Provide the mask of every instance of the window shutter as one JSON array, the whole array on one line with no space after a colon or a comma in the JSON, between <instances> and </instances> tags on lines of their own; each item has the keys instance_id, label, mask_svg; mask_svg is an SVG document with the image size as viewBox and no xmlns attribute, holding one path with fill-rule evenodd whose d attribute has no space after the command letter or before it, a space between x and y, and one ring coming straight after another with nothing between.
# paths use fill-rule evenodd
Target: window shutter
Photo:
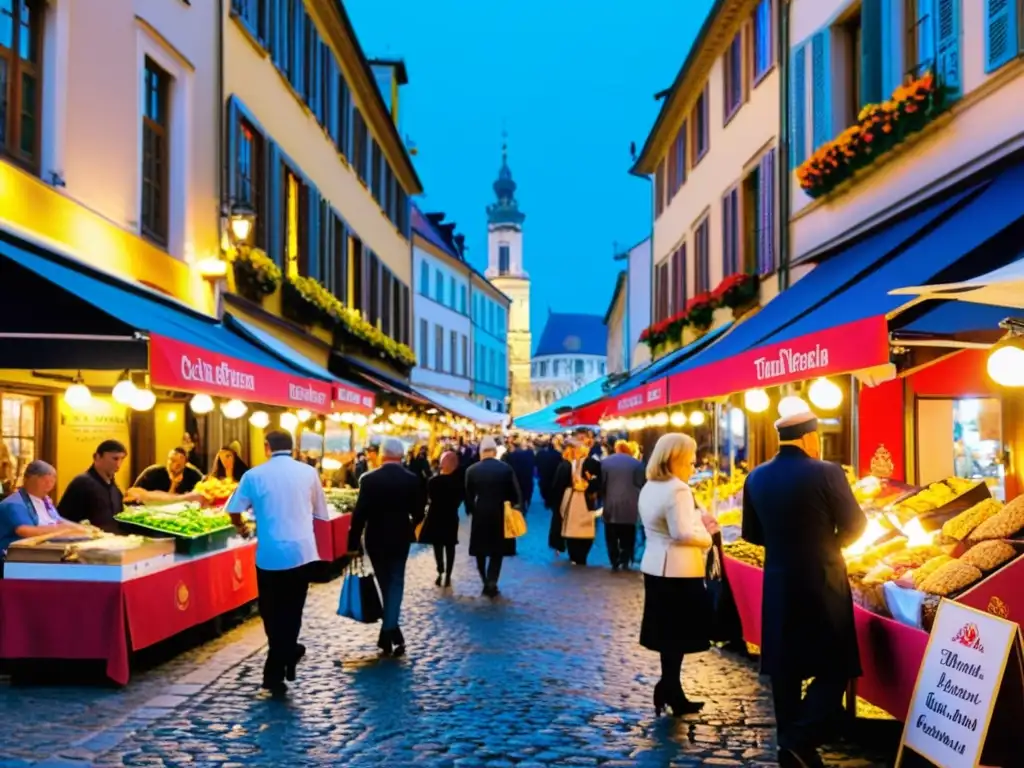
<instances>
[{"instance_id":1,"label":"window shutter","mask_svg":"<svg viewBox=\"0 0 1024 768\"><path fill-rule=\"evenodd\" d=\"M320 229L321 225L321 219L322 199L317 189L309 184L307 188L307 208L306 212L307 218L306 247L308 276L312 278L323 282L323 275L321 271L321 255L320 251L321 241Z\"/></svg>"},{"instance_id":2,"label":"window shutter","mask_svg":"<svg viewBox=\"0 0 1024 768\"><path fill-rule=\"evenodd\" d=\"M757 267L759 274L769 274L776 269L775 248L775 168L776 150L772 149L761 159L759 170L758 208Z\"/></svg>"},{"instance_id":3,"label":"window shutter","mask_svg":"<svg viewBox=\"0 0 1024 768\"><path fill-rule=\"evenodd\" d=\"M233 96L229 100L227 106L226 145L225 172L227 179L226 187L229 201L235 201L237 197L237 164L240 121L240 114L236 98Z\"/></svg>"},{"instance_id":4,"label":"window shutter","mask_svg":"<svg viewBox=\"0 0 1024 768\"><path fill-rule=\"evenodd\" d=\"M799 46L793 53L791 57L792 66L790 104L790 165L793 170L801 165L806 159L806 104L807 100L806 87L806 46Z\"/></svg>"},{"instance_id":5,"label":"window shutter","mask_svg":"<svg viewBox=\"0 0 1024 768\"><path fill-rule=\"evenodd\" d=\"M678 188L677 171L677 146L674 141L669 149L667 164L668 180L668 195L667 195L669 202L673 198Z\"/></svg>"},{"instance_id":6,"label":"window shutter","mask_svg":"<svg viewBox=\"0 0 1024 768\"><path fill-rule=\"evenodd\" d=\"M728 192L722 199L722 223L723 227L722 236L722 274L723 278L732 274L732 248L733 244L732 229L732 192Z\"/></svg>"},{"instance_id":7,"label":"window shutter","mask_svg":"<svg viewBox=\"0 0 1024 768\"><path fill-rule=\"evenodd\" d=\"M268 254L278 266L283 266L283 255L282 251L283 243L283 197L284 193L283 184L282 158L280 150L276 143L268 139L267 144L267 170L266 168L268 210L269 214L265 229L267 236Z\"/></svg>"},{"instance_id":8,"label":"window shutter","mask_svg":"<svg viewBox=\"0 0 1024 768\"><path fill-rule=\"evenodd\" d=\"M859 99L860 107L881 102L884 98L883 91L883 0L862 0L861 17L862 30L861 77Z\"/></svg>"},{"instance_id":9,"label":"window shutter","mask_svg":"<svg viewBox=\"0 0 1024 768\"><path fill-rule=\"evenodd\" d=\"M677 147L677 174L680 186L686 181L687 158L687 145L688 123L684 120L676 139Z\"/></svg>"},{"instance_id":10,"label":"window shutter","mask_svg":"<svg viewBox=\"0 0 1024 768\"><path fill-rule=\"evenodd\" d=\"M340 96L340 92L338 88L338 68L331 49L325 46L326 68L325 74L327 81L324 85L324 91L326 99L323 109L327 131L336 146L338 142L338 100Z\"/></svg>"},{"instance_id":11,"label":"window shutter","mask_svg":"<svg viewBox=\"0 0 1024 768\"><path fill-rule=\"evenodd\" d=\"M1013 0L985 0L985 71L989 74L1009 62L1018 54L1019 48L1017 3Z\"/></svg>"},{"instance_id":12,"label":"window shutter","mask_svg":"<svg viewBox=\"0 0 1024 768\"><path fill-rule=\"evenodd\" d=\"M816 149L832 138L831 115L832 111L831 94L831 50L829 29L818 31L812 38L812 126L813 149Z\"/></svg>"},{"instance_id":13,"label":"window shutter","mask_svg":"<svg viewBox=\"0 0 1024 768\"><path fill-rule=\"evenodd\" d=\"M957 98L962 95L962 83L960 57L961 7L960 0L935 0L936 73L940 84L945 87L949 98Z\"/></svg>"}]
</instances>

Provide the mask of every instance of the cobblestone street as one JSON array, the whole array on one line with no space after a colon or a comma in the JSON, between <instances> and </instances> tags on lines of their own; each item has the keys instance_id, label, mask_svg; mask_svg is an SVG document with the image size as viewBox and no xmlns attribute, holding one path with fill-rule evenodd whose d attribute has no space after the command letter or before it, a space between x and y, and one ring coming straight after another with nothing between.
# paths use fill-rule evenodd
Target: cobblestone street
<instances>
[{"instance_id":1,"label":"cobblestone street","mask_svg":"<svg viewBox=\"0 0 1024 768\"><path fill-rule=\"evenodd\" d=\"M752 665L714 651L687 659L683 671L688 694L708 702L703 714L681 720L654 719L650 696L658 671L657 657L637 644L643 590L639 573L611 574L599 539L587 570L553 560L545 548L546 512L536 506L528 520L532 529L517 558L507 561L502 581L503 597L495 603L479 595L479 582L465 552L466 530L452 590L437 589L431 552L418 549L410 562L402 622L410 653L402 660L378 660L375 652L376 626L366 627L334 616L340 582L314 586L307 605L303 639L309 651L286 701L273 701L258 689L265 650L259 620L251 620L214 641L139 676L123 691L91 687L30 688L0 685L0 711L6 724L0 743L0 765L263 766L279 765L490 766L595 765L606 766L775 765L771 698ZM886 723L870 729L872 743L828 750L826 760L848 768L889 764L899 733Z\"/></svg>"}]
</instances>

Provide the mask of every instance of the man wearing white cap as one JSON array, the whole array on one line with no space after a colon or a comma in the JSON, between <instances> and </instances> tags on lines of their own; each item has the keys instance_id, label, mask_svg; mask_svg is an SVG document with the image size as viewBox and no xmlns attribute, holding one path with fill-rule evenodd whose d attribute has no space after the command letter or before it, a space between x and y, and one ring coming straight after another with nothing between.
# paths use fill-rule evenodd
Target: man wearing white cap
<instances>
[{"instance_id":1,"label":"man wearing white cap","mask_svg":"<svg viewBox=\"0 0 1024 768\"><path fill-rule=\"evenodd\" d=\"M776 715L780 766L823 766L817 750L830 725L841 715L842 699L849 680L861 675L852 599L841 549L857 540L867 521L851 490L841 466L821 460L817 418L806 411L775 422L781 446L776 457L752 471L745 481L743 497L743 538L766 549L762 617L761 673L771 676ZM802 681L814 677L805 697L801 696Z\"/></svg>"}]
</instances>

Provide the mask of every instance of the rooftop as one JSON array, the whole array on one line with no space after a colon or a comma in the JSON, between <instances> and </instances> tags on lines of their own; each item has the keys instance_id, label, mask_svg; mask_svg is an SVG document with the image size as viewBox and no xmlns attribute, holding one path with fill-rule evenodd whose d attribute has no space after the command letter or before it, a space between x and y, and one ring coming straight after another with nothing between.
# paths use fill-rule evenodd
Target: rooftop
<instances>
[{"instance_id":1,"label":"rooftop","mask_svg":"<svg viewBox=\"0 0 1024 768\"><path fill-rule=\"evenodd\" d=\"M607 328L604 324L602 315L550 312L533 357L570 354L607 356Z\"/></svg>"}]
</instances>

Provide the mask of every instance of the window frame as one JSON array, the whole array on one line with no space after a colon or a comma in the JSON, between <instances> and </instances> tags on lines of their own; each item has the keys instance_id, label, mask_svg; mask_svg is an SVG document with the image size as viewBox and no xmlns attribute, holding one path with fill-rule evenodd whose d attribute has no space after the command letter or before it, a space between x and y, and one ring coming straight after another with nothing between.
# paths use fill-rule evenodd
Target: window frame
<instances>
[{"instance_id":1,"label":"window frame","mask_svg":"<svg viewBox=\"0 0 1024 768\"><path fill-rule=\"evenodd\" d=\"M0 95L0 103L4 104L7 125L0 125L0 133L5 139L0 145L0 155L35 174L40 173L42 149L43 66L46 16L46 3L41 0L13 0L11 14L12 44L10 48L0 44L0 61L6 62L7 92ZM22 151L24 108L25 99L23 86L25 74L33 79L35 101L33 113L34 127L32 138L33 151L30 157ZM22 26L19 21L22 9L27 7L30 13L29 36L34 59L26 59L18 54L21 48Z\"/></svg>"},{"instance_id":2,"label":"window frame","mask_svg":"<svg viewBox=\"0 0 1024 768\"><path fill-rule=\"evenodd\" d=\"M755 89L774 68L776 64L775 38L776 34L775 23L775 0L759 0L753 11L751 19L751 47L752 59L751 66L753 78L752 84ZM767 8L767 38L766 42L767 50L767 62L763 70L759 70L759 45L762 29L759 23L759 14L762 8Z\"/></svg>"},{"instance_id":3,"label":"window frame","mask_svg":"<svg viewBox=\"0 0 1024 768\"><path fill-rule=\"evenodd\" d=\"M742 231L739 225L741 220L740 193L740 185L736 184L727 190L721 198L722 222L722 275L723 279L742 272L744 264L744 251L742 247Z\"/></svg>"},{"instance_id":4,"label":"window frame","mask_svg":"<svg viewBox=\"0 0 1024 768\"><path fill-rule=\"evenodd\" d=\"M235 180L234 193L235 201L247 205L256 216L250 239L253 246L265 249L266 217L267 210L266 199L267 186L266 169L266 140L258 128L246 117L240 115L235 129L237 136L234 170ZM249 175L245 176L243 170L243 144L249 145ZM248 194L241 193L246 184L248 187Z\"/></svg>"},{"instance_id":5,"label":"window frame","mask_svg":"<svg viewBox=\"0 0 1024 768\"><path fill-rule=\"evenodd\" d=\"M705 211L697 220L692 228L692 237L694 245L694 265L695 269L694 296L707 292L711 290L710 259L710 211Z\"/></svg>"},{"instance_id":6,"label":"window frame","mask_svg":"<svg viewBox=\"0 0 1024 768\"><path fill-rule=\"evenodd\" d=\"M690 167L694 169L710 150L710 116L709 93L710 82L706 82L702 91L698 96L691 113L690 121L691 129L692 161ZM703 139L703 147L700 146Z\"/></svg>"},{"instance_id":7,"label":"window frame","mask_svg":"<svg viewBox=\"0 0 1024 768\"><path fill-rule=\"evenodd\" d=\"M294 178L296 185L295 243L296 247L295 259L296 275L309 276L310 260L308 236L310 221L310 186L307 179L287 163L282 161L281 167L282 179L281 192L282 198L281 211L283 218L281 229L281 248L283 272L285 276L290 275L292 256L290 249L291 227L289 206L290 194L290 181Z\"/></svg>"},{"instance_id":8,"label":"window frame","mask_svg":"<svg viewBox=\"0 0 1024 768\"><path fill-rule=\"evenodd\" d=\"M170 133L171 125L169 117L170 95L172 77L156 60L147 55L144 59L143 79L143 107L141 117L142 148L140 174L140 200L139 231L144 238L163 248L168 248L170 231ZM154 90L151 83L152 76L156 78L156 96L161 122L149 115L149 103ZM160 140L160 152L147 152L147 142ZM152 197L154 188L160 197L155 203ZM151 162L158 165L155 169L151 167Z\"/></svg>"},{"instance_id":9,"label":"window frame","mask_svg":"<svg viewBox=\"0 0 1024 768\"><path fill-rule=\"evenodd\" d=\"M723 126L728 124L743 106L745 100L744 55L744 32L742 27L736 33L723 56Z\"/></svg>"}]
</instances>

